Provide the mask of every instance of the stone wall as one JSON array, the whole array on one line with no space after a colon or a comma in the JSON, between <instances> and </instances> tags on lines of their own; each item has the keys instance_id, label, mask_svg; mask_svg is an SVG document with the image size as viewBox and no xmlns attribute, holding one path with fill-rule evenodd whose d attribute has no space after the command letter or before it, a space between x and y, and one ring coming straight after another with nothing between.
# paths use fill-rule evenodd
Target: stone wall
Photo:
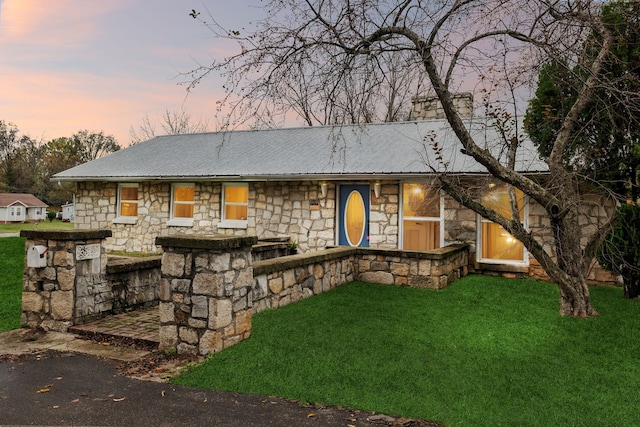
<instances>
[{"instance_id":1,"label":"stone wall","mask_svg":"<svg viewBox=\"0 0 640 427\"><path fill-rule=\"evenodd\" d=\"M314 251L336 244L334 237L336 224L335 213L336 185L328 182L327 195L323 198L319 182L303 181L298 182L288 181L286 182L261 182L249 183L249 188L253 190L255 200L249 199L249 204L255 207L254 224L249 221L248 235L256 235L260 240L285 235L298 243L298 247L301 252Z\"/></svg>"},{"instance_id":2,"label":"stone wall","mask_svg":"<svg viewBox=\"0 0 640 427\"><path fill-rule=\"evenodd\" d=\"M107 241L107 249L119 251L151 253L160 253L160 248L154 243L157 236L192 234L208 232L218 234L244 234L246 230L218 229L216 226L220 220L220 206L221 183L197 182L194 187L195 200L207 202L194 205L193 227L170 226L166 225L170 218L171 182L138 182L138 217L135 224L113 223L117 216L117 183L109 182L78 182L77 189L75 211L75 227L81 229L111 229L113 234ZM253 215L251 210L249 216Z\"/></svg>"},{"instance_id":3,"label":"stone wall","mask_svg":"<svg viewBox=\"0 0 640 427\"><path fill-rule=\"evenodd\" d=\"M372 283L439 289L445 288L459 278L467 274L468 254L468 244L459 244L427 252L417 252L379 249L339 247L318 252L293 256L285 258L261 261L253 263L254 279L252 294L252 301L254 313L268 308L276 308L329 290L354 280L360 280Z\"/></svg>"},{"instance_id":4,"label":"stone wall","mask_svg":"<svg viewBox=\"0 0 640 427\"><path fill-rule=\"evenodd\" d=\"M163 249L160 288L160 350L175 350L180 354L204 355L224 349L250 336L252 309L251 289L253 282L253 272L251 262L251 247L258 240L254 237L207 237L176 236L172 237L158 237L157 242Z\"/></svg>"},{"instance_id":5,"label":"stone wall","mask_svg":"<svg viewBox=\"0 0 640 427\"><path fill-rule=\"evenodd\" d=\"M425 252L402 251L396 250L375 250L358 249L358 279L367 282L403 286L434 289L443 289L460 278L468 274L468 264L469 244L456 244Z\"/></svg>"},{"instance_id":6,"label":"stone wall","mask_svg":"<svg viewBox=\"0 0 640 427\"><path fill-rule=\"evenodd\" d=\"M335 245L337 183L327 182L327 197L322 196L319 182L308 181L249 182L248 220L246 229L231 229L219 228L221 204L220 195L222 184L215 182L195 182L194 222L192 227L168 226L171 183L163 182L139 183L139 214L136 224L112 224L116 214L116 183L79 182L76 209L76 227L98 229L110 228L114 236L107 240L107 249L159 253L161 249L155 243L155 237L181 235L214 235L257 236L259 240L277 238L296 241L300 253L322 250ZM546 278L535 260L530 260L530 267L476 262L477 215L448 197L444 197L444 244L466 243L470 245L470 267L473 271L508 275L517 274L530 274L536 277ZM388 180L381 182L380 198L371 193L369 233L369 247L383 249L397 249L400 243L401 207L401 182ZM529 227L549 252L553 254L553 241L548 218L544 209L532 201L529 206ZM585 229L601 228L608 211L602 207L606 205L597 195L586 195L587 201L581 221ZM615 283L615 278L595 266L589 271L589 281L603 280L607 283ZM479 181L469 181L463 185L477 186ZM359 183L370 184L367 180Z\"/></svg>"},{"instance_id":7,"label":"stone wall","mask_svg":"<svg viewBox=\"0 0 640 427\"><path fill-rule=\"evenodd\" d=\"M268 308L277 308L326 291L356 279L357 275L356 248L340 247L323 251L291 256L285 258L266 260L253 263L254 279L251 295L252 299L253 311L258 312Z\"/></svg>"},{"instance_id":8,"label":"stone wall","mask_svg":"<svg viewBox=\"0 0 640 427\"><path fill-rule=\"evenodd\" d=\"M160 275L160 257L140 259L109 259L106 250L105 239L112 233L108 230L40 231L21 231L22 236L27 238L24 276L23 281L23 312L22 321L31 327L65 332L70 326L84 323L108 315L156 305L158 301L158 286ZM31 267L29 260L29 253L34 246L46 247L46 265L42 267Z\"/></svg>"},{"instance_id":9,"label":"stone wall","mask_svg":"<svg viewBox=\"0 0 640 427\"><path fill-rule=\"evenodd\" d=\"M268 308L277 308L326 291L357 279L378 283L441 289L467 273L466 265L467 245L458 245L427 253L390 250L341 247L251 263L251 247L257 240L251 237L208 237L178 236L156 238L163 249L160 289L160 350L176 350L180 354L204 355L221 350L250 337L252 314Z\"/></svg>"},{"instance_id":10,"label":"stone wall","mask_svg":"<svg viewBox=\"0 0 640 427\"><path fill-rule=\"evenodd\" d=\"M604 226L609 216L614 214L615 209L607 198L601 195L585 193L581 205L582 209L579 222L587 235ZM554 241L549 218L544 208L535 202L531 202L529 208L529 227L532 232L543 245L555 260ZM610 272L605 270L594 260L586 273L587 283L594 285L614 285L619 284L617 277ZM550 280L538 261L530 256L529 265L529 275L542 280ZM582 244L586 246L587 240L583 238Z\"/></svg>"},{"instance_id":11,"label":"stone wall","mask_svg":"<svg viewBox=\"0 0 640 427\"><path fill-rule=\"evenodd\" d=\"M155 238L160 236L218 234L233 236L257 236L262 239L285 236L297 242L300 251L312 251L335 245L335 184L329 184L327 197L320 195L320 185L316 182L301 181L297 182L249 182L248 219L246 229L222 228L218 226L221 221L221 198L222 184L218 182L195 182L195 201L193 226L168 226L170 206L171 182L142 182L138 184L139 206L136 224L124 224L112 223L117 215L117 183L103 182L78 182L75 227L81 229L112 229L113 235L107 242L107 248L111 250L133 252L159 253L161 249L155 243Z\"/></svg>"},{"instance_id":12,"label":"stone wall","mask_svg":"<svg viewBox=\"0 0 640 427\"><path fill-rule=\"evenodd\" d=\"M85 231L50 231L22 230L21 237L27 237L23 283L22 306L23 311L22 322L27 324L32 328L42 328L46 330L64 331L82 319L84 312L75 308L79 303L85 307L89 306L88 299L92 298L89 293L99 294L107 290L108 284L105 272L107 260L104 238L112 234L109 230ZM30 254L38 246L45 248L44 257L46 261L44 266L32 266ZM92 306L96 309L102 309L101 304L108 304L104 299L94 300Z\"/></svg>"},{"instance_id":13,"label":"stone wall","mask_svg":"<svg viewBox=\"0 0 640 427\"><path fill-rule=\"evenodd\" d=\"M399 226L400 204L400 184L397 182L381 182L380 197L376 197L372 191L371 195L369 231L370 241L369 239L370 247L374 248L397 249L399 244Z\"/></svg>"},{"instance_id":14,"label":"stone wall","mask_svg":"<svg viewBox=\"0 0 640 427\"><path fill-rule=\"evenodd\" d=\"M336 245L335 237L336 223L336 183L328 183L326 198L322 196L319 183L310 181L288 181L284 182L249 182L248 220L246 229L227 229L217 227L221 219L221 207L220 196L223 184L215 182L195 182L194 225L190 227L166 225L169 219L171 184L164 182L140 182L138 189L139 199L138 218L135 224L124 224L112 223L117 215L117 183L81 182L77 184L76 228L89 229L112 229L113 237L107 240L107 248L111 250L133 252L159 253L160 249L155 243L155 238L160 236L218 234L234 236L256 236L261 240L282 237L296 241L300 252L317 251ZM382 248L398 248L399 182L384 182L381 188L381 196L377 198L371 194L370 246Z\"/></svg>"},{"instance_id":15,"label":"stone wall","mask_svg":"<svg viewBox=\"0 0 640 427\"><path fill-rule=\"evenodd\" d=\"M158 304L161 260L161 256L138 258L109 256L106 268L107 280L110 286L104 308L108 313L113 314L149 307ZM93 313L104 317L104 311L87 310L87 315L83 322L90 321Z\"/></svg>"}]
</instances>

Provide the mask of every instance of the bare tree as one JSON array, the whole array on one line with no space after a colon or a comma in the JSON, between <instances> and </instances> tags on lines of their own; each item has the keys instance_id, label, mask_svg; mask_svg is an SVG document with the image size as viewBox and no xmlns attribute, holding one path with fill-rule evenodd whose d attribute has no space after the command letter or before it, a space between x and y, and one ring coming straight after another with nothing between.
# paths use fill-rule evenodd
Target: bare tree
<instances>
[{"instance_id":1,"label":"bare tree","mask_svg":"<svg viewBox=\"0 0 640 427\"><path fill-rule=\"evenodd\" d=\"M170 135L205 132L209 131L209 122L206 120L197 120L189 113L182 109L176 110L165 109L164 113L155 121L150 118L148 114L144 116L140 123L137 127L131 126L129 131L131 139L131 145L154 138L159 135Z\"/></svg>"},{"instance_id":2,"label":"bare tree","mask_svg":"<svg viewBox=\"0 0 640 427\"><path fill-rule=\"evenodd\" d=\"M192 13L191 16L203 23L216 37L239 42L241 52L212 65L201 65L192 71L183 75L188 92L194 89L203 78L212 72L220 72L227 77L224 99L219 102L219 113L225 117L220 121L224 128L233 128L241 125L259 128L280 126L284 120L293 116L308 126L350 123L362 123L407 120L411 105L411 98L424 92L426 82L416 57L410 52L381 52L375 57L364 58L343 56L345 61L337 57L330 47L317 45L313 51L305 52L305 42L313 43L306 33L300 33L301 38L295 42L304 49L291 56L277 44L286 37L269 34L270 28L285 32L288 25L279 23L290 18L299 19L306 12L292 2L287 2L287 6L277 5L277 12L268 5L264 9L275 12L257 26L261 29L255 33L225 29L214 18L215 12ZM291 14L279 14L291 6ZM283 66L274 66L277 62ZM256 73L262 76L256 79Z\"/></svg>"},{"instance_id":3,"label":"bare tree","mask_svg":"<svg viewBox=\"0 0 640 427\"><path fill-rule=\"evenodd\" d=\"M120 146L112 135L105 135L103 131L97 132L90 132L86 130L80 130L71 137L71 141L75 146L81 157L81 161L87 162L98 158L119 150Z\"/></svg>"},{"instance_id":4,"label":"bare tree","mask_svg":"<svg viewBox=\"0 0 640 427\"><path fill-rule=\"evenodd\" d=\"M226 77L230 105L236 114L268 117L294 110L307 122L340 122L342 105L353 104L361 110L344 121L367 122L367 113L381 107L375 94L383 93L394 75L411 79L410 88L427 85L439 98L448 122L460 143L460 151L484 166L489 174L508 185L511 202L511 215L506 217L486 204L457 177L447 173L446 164L432 165L443 189L458 202L501 226L522 243L560 288L560 314L581 317L598 315L591 302L586 277L608 226L583 227L580 221L585 181L562 162L581 115L593 98L597 86L616 91L602 69L611 52L611 35L598 16L602 2L581 0L273 0L266 3L267 18L257 24L255 32L245 35L238 31L224 32L214 21L207 22L220 36L237 41L241 50L235 55L193 71L190 89L209 73L222 72ZM515 170L516 157L523 154L519 127L508 124L518 122L519 93L528 73L542 63L560 59L573 66L579 63L583 77L575 101L564 118L546 162L549 171L544 181ZM470 121L460 118L452 95L467 83L470 77L477 78L477 88L494 124L501 125L504 138L498 150L489 150L470 129ZM546 245L543 236L525 228L519 218L516 188L544 208L549 217L554 242ZM596 54L584 60L584 41L592 33ZM439 150L436 135L431 149ZM599 183L591 181L588 185L597 187Z\"/></svg>"}]
</instances>

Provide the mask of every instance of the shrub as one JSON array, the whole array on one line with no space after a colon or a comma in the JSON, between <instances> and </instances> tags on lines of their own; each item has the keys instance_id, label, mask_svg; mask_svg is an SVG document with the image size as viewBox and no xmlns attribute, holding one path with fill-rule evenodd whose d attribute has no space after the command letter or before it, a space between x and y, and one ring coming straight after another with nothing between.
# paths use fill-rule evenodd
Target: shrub
<instances>
[{"instance_id":1,"label":"shrub","mask_svg":"<svg viewBox=\"0 0 640 427\"><path fill-rule=\"evenodd\" d=\"M598 251L598 260L603 268L622 276L624 287L625 298L637 298L640 294L640 204L628 203L619 207L617 212L618 220L616 225L607 236Z\"/></svg>"}]
</instances>

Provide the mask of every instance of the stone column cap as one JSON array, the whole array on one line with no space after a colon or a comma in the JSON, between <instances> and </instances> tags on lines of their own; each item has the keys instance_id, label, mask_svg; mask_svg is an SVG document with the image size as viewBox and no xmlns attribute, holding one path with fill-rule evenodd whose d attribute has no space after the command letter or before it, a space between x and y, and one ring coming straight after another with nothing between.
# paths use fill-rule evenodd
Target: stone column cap
<instances>
[{"instance_id":1,"label":"stone column cap","mask_svg":"<svg viewBox=\"0 0 640 427\"><path fill-rule=\"evenodd\" d=\"M215 236L205 235L185 235L183 236L162 236L156 237L155 244L165 247L173 247L195 249L224 250L252 246L258 242L257 236L229 236L219 235Z\"/></svg>"},{"instance_id":2,"label":"stone column cap","mask_svg":"<svg viewBox=\"0 0 640 427\"><path fill-rule=\"evenodd\" d=\"M67 229L53 229L49 230L20 230L20 237L31 239L62 240L60 241L69 240L79 240L102 239L112 236L112 231L107 229L98 230L78 229L69 230Z\"/></svg>"}]
</instances>

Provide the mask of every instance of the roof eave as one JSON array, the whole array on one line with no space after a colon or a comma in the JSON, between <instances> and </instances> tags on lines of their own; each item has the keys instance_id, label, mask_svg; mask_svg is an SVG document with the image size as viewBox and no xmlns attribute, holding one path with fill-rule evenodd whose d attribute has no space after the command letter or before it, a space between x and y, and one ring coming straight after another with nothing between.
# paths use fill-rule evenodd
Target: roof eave
<instances>
[{"instance_id":1,"label":"roof eave","mask_svg":"<svg viewBox=\"0 0 640 427\"><path fill-rule=\"evenodd\" d=\"M112 182L129 182L162 181L168 182L183 181L215 181L219 182L232 181L299 181L303 180L312 181L319 181L328 180L332 181L367 180L401 180L420 179L437 176L441 173L426 172L396 173L345 173L323 174L289 174L255 175L196 176L190 175L160 176L111 176L107 177L97 176L57 177L52 177L52 181L69 182L93 182L97 181ZM451 175L462 176L489 176L487 172L447 172ZM549 171L522 171L523 175L546 175Z\"/></svg>"}]
</instances>

